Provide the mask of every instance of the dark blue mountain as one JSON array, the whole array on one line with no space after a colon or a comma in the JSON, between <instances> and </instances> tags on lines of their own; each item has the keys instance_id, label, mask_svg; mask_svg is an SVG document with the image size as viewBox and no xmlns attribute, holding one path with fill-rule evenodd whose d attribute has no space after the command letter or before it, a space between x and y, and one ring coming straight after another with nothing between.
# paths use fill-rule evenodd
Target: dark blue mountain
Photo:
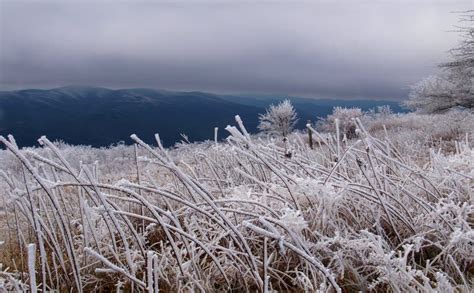
<instances>
[{"instance_id":1,"label":"dark blue mountain","mask_svg":"<svg viewBox=\"0 0 474 293\"><path fill-rule=\"evenodd\" d=\"M182 139L181 133L187 134L190 141L213 139L213 127L219 127L220 139L226 135L223 128L229 124L234 124L234 115L240 115L249 131L255 132L258 122L258 115L271 103L275 103L281 100L277 98L258 98L220 95L198 92L178 92L138 88L114 90L95 87L64 87L47 90L25 90L0 92L0 135L13 134L20 146L32 146L40 136L45 135L52 140L62 140L71 144L82 144L96 146L105 146L122 141L131 144L130 134L135 133L149 143L153 143L154 133L159 133L165 145L170 146ZM293 102L300 118L299 126L303 127L307 120L325 116L332 111L333 106L358 106L364 108L370 108L382 104L389 104L397 110L397 104L392 102L364 101L315 100L300 98L294 98Z\"/></svg>"},{"instance_id":2,"label":"dark blue mountain","mask_svg":"<svg viewBox=\"0 0 474 293\"><path fill-rule=\"evenodd\" d=\"M26 146L35 145L37 138L44 134L51 140L63 140L68 143L98 146L105 146L121 141L130 142L129 135L135 133L146 141L153 143L154 133L159 133L165 145L169 146L182 139L180 133L188 135L190 140L203 140L213 138L214 127L219 127L223 136L225 126L232 123L236 113L240 114L250 129L256 129L258 113L262 111L257 107L239 104L224 100L215 95L197 92L173 92L144 89L135 89L113 90L101 88L81 87L65 87L48 90L28 90L0 92L0 135L13 134L19 145Z\"/></svg>"}]
</instances>

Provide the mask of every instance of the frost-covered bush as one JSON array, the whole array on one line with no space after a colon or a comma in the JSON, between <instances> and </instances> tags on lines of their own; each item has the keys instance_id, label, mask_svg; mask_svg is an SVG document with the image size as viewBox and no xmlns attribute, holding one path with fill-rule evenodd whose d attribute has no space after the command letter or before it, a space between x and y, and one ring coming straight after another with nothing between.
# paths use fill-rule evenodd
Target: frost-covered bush
<instances>
[{"instance_id":1,"label":"frost-covered bush","mask_svg":"<svg viewBox=\"0 0 474 293\"><path fill-rule=\"evenodd\" d=\"M56 145L41 137L42 148L19 150L10 139L0 138L8 150L0 154L0 160L6 163L0 193L5 212L0 218L2 249L0 261L10 268L10 276L29 284L26 245L36 243L36 277L38 288L44 291L147 291L233 291L380 292L469 292L473 290L473 197L474 175L472 138L451 142L456 146L451 153L439 151L423 141L417 144L406 139L421 139L447 121L467 128L473 120L453 122L458 115L414 116L388 114L356 118L358 138L341 143L331 134L316 133L320 143L311 150L297 132L288 135L288 144L293 154L290 158L278 139L249 136L239 118L237 127L226 127L230 135L224 143L179 144L172 150L148 145L133 135L137 147L117 146L108 150ZM385 127L375 127L383 117ZM432 128L424 129L428 123L438 123Z\"/></svg>"},{"instance_id":2,"label":"frost-covered bush","mask_svg":"<svg viewBox=\"0 0 474 293\"><path fill-rule=\"evenodd\" d=\"M271 104L264 114L260 114L259 118L260 122L257 128L262 131L267 133L281 135L284 139L291 133L297 121L297 114L292 105L289 99L283 101L276 105Z\"/></svg>"},{"instance_id":3,"label":"frost-covered bush","mask_svg":"<svg viewBox=\"0 0 474 293\"><path fill-rule=\"evenodd\" d=\"M429 153L425 149L430 148L452 153L456 152L456 141L467 141L471 144L474 143L474 112L454 109L442 114L433 115L412 113L400 114L392 114L385 116L377 116L365 115L361 119L366 128L375 136L381 138L389 137L392 144L403 153L413 157L429 157Z\"/></svg>"},{"instance_id":4,"label":"frost-covered bush","mask_svg":"<svg viewBox=\"0 0 474 293\"><path fill-rule=\"evenodd\" d=\"M338 121L338 126L340 130L342 135L348 139L352 139L356 137L356 128L355 119L360 118L363 114L362 109L355 107L351 108L339 107L334 107L332 114L328 115L325 119L319 120L317 126L321 131L336 132L336 121Z\"/></svg>"}]
</instances>

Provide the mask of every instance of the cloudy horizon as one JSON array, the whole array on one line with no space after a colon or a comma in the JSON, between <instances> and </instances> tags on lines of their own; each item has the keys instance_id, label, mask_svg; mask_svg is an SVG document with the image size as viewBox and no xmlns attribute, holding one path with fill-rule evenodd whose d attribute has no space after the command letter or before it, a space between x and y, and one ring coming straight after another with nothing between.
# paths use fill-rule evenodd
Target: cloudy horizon
<instances>
[{"instance_id":1,"label":"cloudy horizon","mask_svg":"<svg viewBox=\"0 0 474 293\"><path fill-rule=\"evenodd\" d=\"M343 98L404 99L410 85L437 70L436 66L449 58L447 51L456 45L459 37L456 33L449 32L457 22L457 15L451 12L472 9L470 1L367 1L261 2L203 1L181 2L146 1L140 2L125 1L115 2L98 0L61 2L57 1L14 1L0 0L0 90L31 88L49 88L68 85L85 85L115 88L138 87L177 90L195 90L222 93L247 93L293 95L323 98Z\"/></svg>"}]
</instances>

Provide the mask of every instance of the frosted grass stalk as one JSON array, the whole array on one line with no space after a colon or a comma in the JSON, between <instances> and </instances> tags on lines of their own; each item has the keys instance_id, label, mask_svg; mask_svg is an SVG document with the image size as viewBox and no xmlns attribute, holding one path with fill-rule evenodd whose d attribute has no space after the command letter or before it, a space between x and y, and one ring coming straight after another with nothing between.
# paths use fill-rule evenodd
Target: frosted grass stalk
<instances>
[{"instance_id":1,"label":"frosted grass stalk","mask_svg":"<svg viewBox=\"0 0 474 293\"><path fill-rule=\"evenodd\" d=\"M154 253L153 251L148 251L147 254L147 289L149 293L153 293L154 291L154 269L154 265L153 261Z\"/></svg>"},{"instance_id":2,"label":"frosted grass stalk","mask_svg":"<svg viewBox=\"0 0 474 293\"><path fill-rule=\"evenodd\" d=\"M29 274L30 292L32 293L36 293L37 291L36 276L35 264L36 258L36 245L32 243L28 245L28 268Z\"/></svg>"}]
</instances>

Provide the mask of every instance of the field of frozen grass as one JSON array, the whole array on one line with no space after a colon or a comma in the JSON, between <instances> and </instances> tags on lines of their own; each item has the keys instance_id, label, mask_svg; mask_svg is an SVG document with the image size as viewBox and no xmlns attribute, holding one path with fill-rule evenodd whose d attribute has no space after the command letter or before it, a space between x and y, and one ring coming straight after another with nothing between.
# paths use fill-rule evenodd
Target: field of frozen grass
<instances>
[{"instance_id":1,"label":"field of frozen grass","mask_svg":"<svg viewBox=\"0 0 474 293\"><path fill-rule=\"evenodd\" d=\"M394 114L361 116L355 123L354 137L347 137L343 120L337 130L326 124L326 132L313 130L314 148L309 147L306 132L293 132L285 145L278 137L250 136L238 118L235 127L227 127L230 137L224 142L182 143L171 149L147 145L133 135L136 145L96 149L50 142L46 137L40 139L41 148L17 149L13 138L0 138L8 150L0 151L0 193L3 212L0 218L0 289L42 291L52 290L86 292L94 290L111 291L221 291L350 292L359 291L394 292L472 292L474 272L474 147L474 115L466 112L451 112L440 115Z\"/></svg>"}]
</instances>

